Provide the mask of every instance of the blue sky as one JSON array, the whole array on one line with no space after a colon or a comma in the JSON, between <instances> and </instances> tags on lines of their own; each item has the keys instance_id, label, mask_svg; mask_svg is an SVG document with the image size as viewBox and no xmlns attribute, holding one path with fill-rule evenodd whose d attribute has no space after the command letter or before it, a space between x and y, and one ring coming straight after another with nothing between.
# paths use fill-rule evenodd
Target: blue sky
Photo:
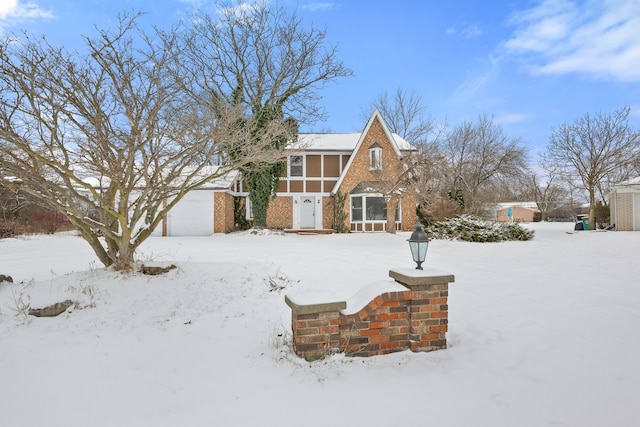
<instances>
[{"instance_id":1,"label":"blue sky","mask_svg":"<svg viewBox=\"0 0 640 427\"><path fill-rule=\"evenodd\" d=\"M610 112L625 105L632 106L631 124L640 129L640 0L499 0L489 1L467 0L438 1L380 0L280 0L280 4L297 11L303 21L327 28L329 41L338 45L338 57L355 72L353 77L341 79L323 89L323 103L329 118L304 131L354 132L363 129L360 109L382 91L394 92L398 87L420 94L428 111L436 120L453 126L464 120L474 120L481 114L488 114L501 123L509 136L521 137L534 155L546 146L551 127L571 122L585 113ZM147 11L144 22L166 28L185 18L196 8L213 12L213 1L204 0L0 0L0 32L7 34L23 30L46 35L55 44L64 44L68 49L81 45L81 34L92 35L94 26L106 28L112 25L117 12L131 9Z\"/></svg>"}]
</instances>

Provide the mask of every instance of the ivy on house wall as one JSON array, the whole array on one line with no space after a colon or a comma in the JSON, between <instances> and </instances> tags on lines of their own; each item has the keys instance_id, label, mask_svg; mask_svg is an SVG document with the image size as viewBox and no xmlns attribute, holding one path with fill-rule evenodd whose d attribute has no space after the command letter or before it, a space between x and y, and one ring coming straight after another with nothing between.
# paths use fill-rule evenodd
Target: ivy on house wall
<instances>
[{"instance_id":1,"label":"ivy on house wall","mask_svg":"<svg viewBox=\"0 0 640 427\"><path fill-rule=\"evenodd\" d=\"M334 195L334 226L337 233L346 233L346 228L345 223L347 218L347 214L344 208L346 200L346 194L339 191Z\"/></svg>"}]
</instances>

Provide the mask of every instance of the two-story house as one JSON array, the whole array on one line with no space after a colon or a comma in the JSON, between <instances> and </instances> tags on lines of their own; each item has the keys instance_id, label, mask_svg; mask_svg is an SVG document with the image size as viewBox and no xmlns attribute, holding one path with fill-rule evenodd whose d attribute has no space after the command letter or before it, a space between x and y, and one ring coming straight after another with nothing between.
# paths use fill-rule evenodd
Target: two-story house
<instances>
[{"instance_id":1,"label":"two-story house","mask_svg":"<svg viewBox=\"0 0 640 427\"><path fill-rule=\"evenodd\" d=\"M276 197L270 204L267 216L268 227L289 230L313 231L336 229L336 194L343 197L344 229L354 232L386 231L390 225L399 230L412 230L417 220L415 192L401 183L407 170L405 160L417 150L401 137L390 132L380 113L376 109L361 133L300 134L297 142L290 147L291 153L287 158L287 174L280 179ZM226 181L192 192L172 210L159 235L186 235L181 230L189 228L188 234L206 235L234 230L234 198L248 196L248 191L238 173L231 181ZM251 202L246 198L247 217L251 219ZM388 220L388 215L393 215L392 220Z\"/></svg>"}]
</instances>

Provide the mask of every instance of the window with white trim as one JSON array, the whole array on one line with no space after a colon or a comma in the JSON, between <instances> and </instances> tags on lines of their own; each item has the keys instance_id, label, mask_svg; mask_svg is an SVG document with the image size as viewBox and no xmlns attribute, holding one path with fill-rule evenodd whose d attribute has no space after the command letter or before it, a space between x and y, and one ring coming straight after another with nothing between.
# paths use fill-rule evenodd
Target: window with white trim
<instances>
[{"instance_id":1,"label":"window with white trim","mask_svg":"<svg viewBox=\"0 0 640 427\"><path fill-rule=\"evenodd\" d=\"M356 197L352 197L351 200L351 220L352 222L356 221L362 221L363 218L362 213L362 196L358 196Z\"/></svg>"},{"instance_id":2,"label":"window with white trim","mask_svg":"<svg viewBox=\"0 0 640 427\"><path fill-rule=\"evenodd\" d=\"M378 195L353 195L351 198L351 222L376 221L387 221L387 200L385 197ZM394 218L396 222L400 221L400 203L397 204L394 214Z\"/></svg>"},{"instance_id":3,"label":"window with white trim","mask_svg":"<svg viewBox=\"0 0 640 427\"><path fill-rule=\"evenodd\" d=\"M359 195L351 197L351 222L372 221L386 221L387 215L387 203L384 197L372 195L370 196Z\"/></svg>"},{"instance_id":4,"label":"window with white trim","mask_svg":"<svg viewBox=\"0 0 640 427\"><path fill-rule=\"evenodd\" d=\"M291 156L290 159L290 167L289 176L294 177L302 177L303 175L303 156Z\"/></svg>"},{"instance_id":5,"label":"window with white trim","mask_svg":"<svg viewBox=\"0 0 640 427\"><path fill-rule=\"evenodd\" d=\"M377 143L376 143L370 147L369 150L370 170L378 170L382 169L382 147Z\"/></svg>"}]
</instances>

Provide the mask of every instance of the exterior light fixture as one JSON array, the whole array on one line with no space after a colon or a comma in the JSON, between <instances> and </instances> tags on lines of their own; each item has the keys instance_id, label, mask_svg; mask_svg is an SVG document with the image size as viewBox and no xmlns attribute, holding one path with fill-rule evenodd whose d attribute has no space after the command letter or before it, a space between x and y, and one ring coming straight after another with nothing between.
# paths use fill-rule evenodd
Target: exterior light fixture
<instances>
[{"instance_id":1,"label":"exterior light fixture","mask_svg":"<svg viewBox=\"0 0 640 427\"><path fill-rule=\"evenodd\" d=\"M414 232L413 232L408 240L413 259L413 260L417 265L416 269L423 271L422 264L425 260L429 242L429 238L428 237L423 230L423 224L418 223Z\"/></svg>"}]
</instances>

